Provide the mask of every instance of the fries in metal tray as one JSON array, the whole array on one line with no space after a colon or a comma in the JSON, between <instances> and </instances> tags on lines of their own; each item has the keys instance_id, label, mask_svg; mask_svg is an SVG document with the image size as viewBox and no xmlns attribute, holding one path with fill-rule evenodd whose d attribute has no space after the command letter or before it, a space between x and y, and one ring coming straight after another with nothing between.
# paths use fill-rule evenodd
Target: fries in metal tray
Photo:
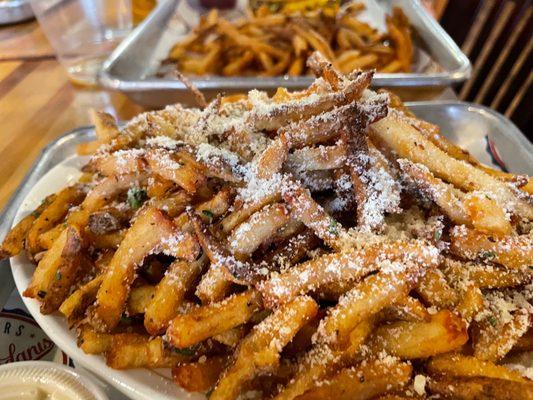
<instances>
[{"instance_id":1,"label":"fries in metal tray","mask_svg":"<svg viewBox=\"0 0 533 400\"><path fill-rule=\"evenodd\" d=\"M352 3L341 8L337 5L326 7L290 7L288 3L278 11L270 4L264 4L248 12L248 16L229 22L214 9L207 15L203 17L191 33L172 47L167 58L162 63L162 71L168 70L170 65L182 74L194 76L210 75L227 76L302 76L312 73L306 62L312 52L319 51L344 74L359 69L376 69L382 73L411 72L414 54L410 24L400 8L394 8L391 15L386 16L386 32L381 32L357 17L366 7L360 3Z\"/></svg>"},{"instance_id":2,"label":"fries in metal tray","mask_svg":"<svg viewBox=\"0 0 533 400\"><path fill-rule=\"evenodd\" d=\"M70 328L78 330L78 344L87 354L103 354L111 368L172 368L174 381L187 390L208 393L212 399L269 398L280 400L305 399L427 398L437 395L464 399L481 398L488 392L507 399L531 398L533 384L528 376L505 365L508 354L532 350L533 207L526 177L495 172L441 137L437 127L415 118L393 94L368 90L373 72L356 71L344 76L319 54L313 54L308 64L318 77L308 89L294 93L281 88L272 97L254 90L243 96L219 97L202 109L173 106L140 115L120 129L108 114L94 113L97 141L80 146L81 153L94 149L81 181L48 197L7 235L0 250L3 258L25 251L36 266L32 281L23 294L39 301L43 313L62 312Z\"/></svg>"}]
</instances>

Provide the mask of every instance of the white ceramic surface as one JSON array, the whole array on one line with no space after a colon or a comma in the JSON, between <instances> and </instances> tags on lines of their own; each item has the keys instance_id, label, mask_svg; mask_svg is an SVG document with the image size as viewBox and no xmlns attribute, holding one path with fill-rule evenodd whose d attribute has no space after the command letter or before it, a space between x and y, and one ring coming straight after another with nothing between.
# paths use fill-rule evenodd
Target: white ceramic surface
<instances>
[{"instance_id":1,"label":"white ceramic surface","mask_svg":"<svg viewBox=\"0 0 533 400\"><path fill-rule=\"evenodd\" d=\"M178 387L171 379L170 370L166 369L156 370L141 369L127 370L115 370L106 366L105 360L102 356L85 354L76 344L76 336L74 331L68 330L65 320L59 313L44 315L40 313L38 300L22 297L25 305L34 318L44 331L59 347L79 364L95 374L134 400L156 399L161 400L195 400L204 399L205 396L198 394L190 394ZM23 202L15 218L15 224L29 213L35 209L46 196L59 190L67 185L75 182L80 175L79 169L87 159L75 156L67 159L49 171L36 185ZM35 267L25 256L20 255L11 259L12 272L18 290L21 294L25 290L29 283Z\"/></svg>"}]
</instances>

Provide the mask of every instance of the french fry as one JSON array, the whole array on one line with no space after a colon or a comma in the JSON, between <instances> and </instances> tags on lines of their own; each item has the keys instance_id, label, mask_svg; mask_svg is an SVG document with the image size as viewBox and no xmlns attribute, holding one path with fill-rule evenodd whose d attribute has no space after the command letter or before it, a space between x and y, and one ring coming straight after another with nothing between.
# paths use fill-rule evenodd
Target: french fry
<instances>
[{"instance_id":1,"label":"french fry","mask_svg":"<svg viewBox=\"0 0 533 400\"><path fill-rule=\"evenodd\" d=\"M412 369L410 364L395 361L392 365L386 364L383 361L375 360L353 368L346 368L328 378L326 382L322 383L296 399L315 400L329 398L335 399L358 400L362 400L369 399L389 391L400 389L408 383L411 377Z\"/></svg>"},{"instance_id":2,"label":"french fry","mask_svg":"<svg viewBox=\"0 0 533 400\"><path fill-rule=\"evenodd\" d=\"M518 382L527 382L527 380L518 373L504 366L497 365L487 361L480 360L474 357L457 354L444 354L432 358L427 365L429 374L435 374L449 376L476 377L498 378Z\"/></svg>"},{"instance_id":3,"label":"french fry","mask_svg":"<svg viewBox=\"0 0 533 400\"><path fill-rule=\"evenodd\" d=\"M34 211L25 217L11 229L11 231L7 234L2 243L0 249L0 260L8 257L12 257L18 254L23 250L25 241L28 233L35 221L50 204L55 200L57 196L55 193L46 197Z\"/></svg>"},{"instance_id":4,"label":"french fry","mask_svg":"<svg viewBox=\"0 0 533 400\"><path fill-rule=\"evenodd\" d=\"M318 340L324 343L330 343L337 347L345 347L349 341L350 333L361 322L393 302L398 298L407 294L420 273L420 267L411 265L406 268L397 263L389 263L389 269L382 268L376 275L369 276L340 298L338 303L321 322L319 329L320 334Z\"/></svg>"},{"instance_id":5,"label":"french fry","mask_svg":"<svg viewBox=\"0 0 533 400\"><path fill-rule=\"evenodd\" d=\"M347 235L345 230L333 217L329 216L319 204L312 198L309 190L294 182L289 188L282 193L283 198L290 207L292 217L300 221L312 230L317 236L334 249L339 249L339 238Z\"/></svg>"},{"instance_id":6,"label":"french fry","mask_svg":"<svg viewBox=\"0 0 533 400\"><path fill-rule=\"evenodd\" d=\"M353 359L354 355L358 352L361 345L366 339L373 329L374 325L371 319L367 319L359 324L350 335L350 342L348 350L340 351L332 349L328 344L317 344L303 357L300 363L300 367L293 378L279 394L273 400L292 400L297 398L315 385L315 383L326 377L327 374L340 368L349 361Z\"/></svg>"},{"instance_id":7,"label":"french fry","mask_svg":"<svg viewBox=\"0 0 533 400\"><path fill-rule=\"evenodd\" d=\"M172 376L178 385L190 392L205 392L211 389L216 383L228 362L227 357L221 356L208 357L204 362L183 363L177 366L172 369Z\"/></svg>"},{"instance_id":8,"label":"french fry","mask_svg":"<svg viewBox=\"0 0 533 400\"><path fill-rule=\"evenodd\" d=\"M238 256L245 257L251 254L266 240L273 236L277 231L288 223L290 219L288 209L283 205L278 203L276 204L267 206L251 216L248 220L244 222L235 229L228 238L229 249L234 254Z\"/></svg>"},{"instance_id":9,"label":"french fry","mask_svg":"<svg viewBox=\"0 0 533 400\"><path fill-rule=\"evenodd\" d=\"M39 245L39 236L53 227L62 221L70 208L81 203L85 195L81 187L72 186L60 191L52 202L44 209L33 223L27 234L25 245L27 250L30 254L35 254L43 249Z\"/></svg>"},{"instance_id":10,"label":"french fry","mask_svg":"<svg viewBox=\"0 0 533 400\"><path fill-rule=\"evenodd\" d=\"M481 289L491 289L515 287L527 284L533 279L533 273L527 267L521 269L517 268L513 269L509 269L502 267L477 263L466 263L446 258L444 272L456 279L460 279L464 276Z\"/></svg>"},{"instance_id":11,"label":"french fry","mask_svg":"<svg viewBox=\"0 0 533 400\"><path fill-rule=\"evenodd\" d=\"M104 353L111 347L113 334L97 332L88 325L84 325L78 329L77 345L87 354L100 354Z\"/></svg>"},{"instance_id":12,"label":"french fry","mask_svg":"<svg viewBox=\"0 0 533 400\"><path fill-rule=\"evenodd\" d=\"M426 269L426 273L420 277L416 290L425 302L431 306L436 306L443 309L455 306L459 301L458 296L454 289L452 289L446 280L444 274L438 269L437 268Z\"/></svg>"},{"instance_id":13,"label":"french fry","mask_svg":"<svg viewBox=\"0 0 533 400\"><path fill-rule=\"evenodd\" d=\"M517 197L508 186L484 172L465 162L454 159L441 150L408 123L405 118L398 113L391 113L386 117L373 124L370 130L370 136L376 145L381 145L397 153L400 158L408 158L411 162L424 164L434 175L465 191L484 191L490 194L500 207L512 207L512 211L529 219L533 219L533 207Z\"/></svg>"},{"instance_id":14,"label":"french fry","mask_svg":"<svg viewBox=\"0 0 533 400\"><path fill-rule=\"evenodd\" d=\"M185 348L195 344L247 322L253 315L257 311L261 308L261 299L259 293L251 289L247 291L230 297L220 302L199 307L187 313L181 314L172 319L166 332L169 342L178 348Z\"/></svg>"},{"instance_id":15,"label":"french fry","mask_svg":"<svg viewBox=\"0 0 533 400\"><path fill-rule=\"evenodd\" d=\"M132 315L141 314L145 313L145 311L151 299L154 295L156 290L153 285L143 285L131 289L127 303L126 310L128 315Z\"/></svg>"},{"instance_id":16,"label":"french fry","mask_svg":"<svg viewBox=\"0 0 533 400\"><path fill-rule=\"evenodd\" d=\"M416 260L425 267L429 267L438 263L438 257L434 258L436 251L420 242L404 243L379 244L359 250L351 250L344 252L329 254L314 259L290 269L284 273L272 275L270 279L262 283L259 287L267 307L272 308L274 305L292 300L295 296L315 290L319 290L328 284L342 282L355 282L370 273L379 269L379 264L384 261L399 261L408 262L412 260ZM307 279L300 279L303 275Z\"/></svg>"},{"instance_id":17,"label":"french fry","mask_svg":"<svg viewBox=\"0 0 533 400\"><path fill-rule=\"evenodd\" d=\"M377 328L372 336L370 346L377 351L383 349L389 354L408 359L425 358L459 349L468 340L468 336L465 322L459 317L447 310L443 310L431 316L431 321L427 322L396 322Z\"/></svg>"},{"instance_id":18,"label":"french fry","mask_svg":"<svg viewBox=\"0 0 533 400\"><path fill-rule=\"evenodd\" d=\"M91 324L97 331L107 332L116 326L125 307L126 302L135 273L135 268L149 252L155 249L161 242L163 238L171 238L175 233L175 228L171 221L158 210L151 208L141 214L127 233L121 244L115 253L106 273L101 286L98 291L97 300L91 312Z\"/></svg>"},{"instance_id":19,"label":"french fry","mask_svg":"<svg viewBox=\"0 0 533 400\"><path fill-rule=\"evenodd\" d=\"M450 250L455 254L460 257L471 260L477 260L494 262L502 265L508 268L521 268L530 266L533 258L533 239L530 235L508 236L501 238L486 234L461 226L457 226L452 229L450 233L451 245Z\"/></svg>"},{"instance_id":20,"label":"french fry","mask_svg":"<svg viewBox=\"0 0 533 400\"><path fill-rule=\"evenodd\" d=\"M202 257L200 260L191 262L176 261L170 265L163 278L157 285L153 294L144 311L144 324L148 332L153 335L160 334L166 330L170 321L177 315L179 307L182 303L189 287L202 271L206 260Z\"/></svg>"},{"instance_id":21,"label":"french fry","mask_svg":"<svg viewBox=\"0 0 533 400\"><path fill-rule=\"evenodd\" d=\"M456 378L458 377L441 377L430 379L428 383L429 390L434 394L447 397L452 395L454 399L460 400L483 399L520 400L533 398L533 388L531 383L516 382L503 379L480 377Z\"/></svg>"},{"instance_id":22,"label":"french fry","mask_svg":"<svg viewBox=\"0 0 533 400\"><path fill-rule=\"evenodd\" d=\"M72 227L68 227L63 232L43 258L39 263L32 278L30 285L23 293L24 296L39 299L41 302L41 313L48 314L57 310L61 304L66 298L71 287L77 280L89 267L89 262L84 258L83 251L85 245L78 231Z\"/></svg>"},{"instance_id":23,"label":"french fry","mask_svg":"<svg viewBox=\"0 0 533 400\"><path fill-rule=\"evenodd\" d=\"M165 348L161 337L150 338L149 336L145 335L122 333L111 335L111 344L106 351L106 361L107 365L115 369L150 368L167 368L175 366L182 362L190 360L190 357L179 354Z\"/></svg>"},{"instance_id":24,"label":"french fry","mask_svg":"<svg viewBox=\"0 0 533 400\"><path fill-rule=\"evenodd\" d=\"M146 153L145 158L149 166L152 170L163 178L171 181L177 184L189 193L194 193L198 188L200 186L205 183L205 176L202 172L195 169L190 164L183 164L177 157L160 150L151 150Z\"/></svg>"},{"instance_id":25,"label":"french fry","mask_svg":"<svg viewBox=\"0 0 533 400\"><path fill-rule=\"evenodd\" d=\"M521 309L514 313L508 322L500 322L495 317L490 315L486 318L478 323L473 335L473 342L474 356L478 359L495 362L503 358L509 352L520 337L526 333L530 325L530 317L525 309Z\"/></svg>"},{"instance_id":26,"label":"french fry","mask_svg":"<svg viewBox=\"0 0 533 400\"><path fill-rule=\"evenodd\" d=\"M73 326L85 317L85 313L88 307L95 301L98 290L104 278L104 274L100 274L88 282L81 286L62 302L59 310L67 319L69 327Z\"/></svg>"},{"instance_id":27,"label":"french fry","mask_svg":"<svg viewBox=\"0 0 533 400\"><path fill-rule=\"evenodd\" d=\"M210 397L212 399L228 400L237 398L242 385L261 371L269 371L279 364L279 353L305 323L316 315L318 308L317 304L309 297L299 297L286 305L281 307L254 328L250 334L244 339L237 350L234 362L223 374Z\"/></svg>"}]
</instances>

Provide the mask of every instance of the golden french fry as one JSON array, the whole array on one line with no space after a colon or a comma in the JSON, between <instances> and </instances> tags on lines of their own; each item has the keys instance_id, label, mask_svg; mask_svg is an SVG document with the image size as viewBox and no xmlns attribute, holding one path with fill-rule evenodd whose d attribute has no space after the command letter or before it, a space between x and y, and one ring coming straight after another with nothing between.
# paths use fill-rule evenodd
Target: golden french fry
<instances>
[{"instance_id":1,"label":"golden french fry","mask_svg":"<svg viewBox=\"0 0 533 400\"><path fill-rule=\"evenodd\" d=\"M432 358L427 365L429 374L436 374L449 376L470 377L478 376L476 377L498 378L518 382L526 382L528 381L517 372L506 367L494 364L488 361L484 361L474 357L457 354L444 354Z\"/></svg>"},{"instance_id":2,"label":"golden french fry","mask_svg":"<svg viewBox=\"0 0 533 400\"><path fill-rule=\"evenodd\" d=\"M76 186L72 186L60 191L52 202L44 209L33 223L27 234L25 246L27 250L30 254L35 254L41 250L38 239L41 234L49 230L62 221L70 208L79 204L84 199L85 195L81 187Z\"/></svg>"},{"instance_id":3,"label":"golden french fry","mask_svg":"<svg viewBox=\"0 0 533 400\"><path fill-rule=\"evenodd\" d=\"M516 382L497 378L475 377L460 378L456 377L436 377L429 380L428 387L431 393L447 397L452 396L456 400L486 399L488 398L506 400L520 400L533 398L533 387L530 382Z\"/></svg>"},{"instance_id":4,"label":"golden french fry","mask_svg":"<svg viewBox=\"0 0 533 400\"><path fill-rule=\"evenodd\" d=\"M485 318L477 323L473 335L473 342L474 356L478 359L495 362L503 358L509 352L520 337L527 333L530 323L530 317L526 309L519 309L511 316L507 322L500 321L498 317L490 314Z\"/></svg>"},{"instance_id":5,"label":"golden french fry","mask_svg":"<svg viewBox=\"0 0 533 400\"><path fill-rule=\"evenodd\" d=\"M199 260L191 262L180 261L176 261L170 265L163 278L157 285L152 297L146 306L144 318L144 324L148 333L155 335L163 333L167 329L169 322L179 313L179 308L183 301L187 290L202 271L205 261L204 257Z\"/></svg>"},{"instance_id":6,"label":"golden french fry","mask_svg":"<svg viewBox=\"0 0 533 400\"><path fill-rule=\"evenodd\" d=\"M34 273L30 284L23 294L24 296L39 299L41 302L41 312L47 314L57 310L68 295L72 285L89 269L90 263L84 258L83 251L85 245L78 231L72 227L66 227L60 236L39 263Z\"/></svg>"},{"instance_id":7,"label":"golden french fry","mask_svg":"<svg viewBox=\"0 0 533 400\"><path fill-rule=\"evenodd\" d=\"M328 378L326 382L320 382L316 387L311 389L296 399L305 400L316 400L329 398L343 400L364 400L369 399L389 391L400 389L408 383L411 377L412 369L412 365L396 361L391 365L379 360L373 360L358 366L344 369Z\"/></svg>"},{"instance_id":8,"label":"golden french fry","mask_svg":"<svg viewBox=\"0 0 533 400\"><path fill-rule=\"evenodd\" d=\"M396 322L380 327L375 330L371 339L371 347L377 351L384 350L389 354L408 359L424 358L452 351L461 347L468 339L468 335L465 322L459 317L447 310L443 310L431 316L431 321L427 322Z\"/></svg>"},{"instance_id":9,"label":"golden french fry","mask_svg":"<svg viewBox=\"0 0 533 400\"><path fill-rule=\"evenodd\" d=\"M143 285L131 289L128 299L126 309L128 315L132 315L141 314L145 313L145 311L151 299L154 295L156 288L152 285Z\"/></svg>"},{"instance_id":10,"label":"golden french fry","mask_svg":"<svg viewBox=\"0 0 533 400\"><path fill-rule=\"evenodd\" d=\"M170 321L169 326L166 332L169 342L178 348L185 348L195 344L247 322L253 315L257 311L261 308L261 299L259 293L254 290L249 290L240 294L234 295L220 302L207 305L195 308L188 312L178 315Z\"/></svg>"},{"instance_id":11,"label":"golden french fry","mask_svg":"<svg viewBox=\"0 0 533 400\"><path fill-rule=\"evenodd\" d=\"M299 297L286 305L281 307L254 328L250 334L244 339L238 348L234 361L230 367L225 371L211 395L211 399L227 400L237 398L242 385L253 377L260 371L270 370L279 363L280 352L306 322L317 314L318 308L317 304L309 297Z\"/></svg>"},{"instance_id":12,"label":"golden french fry","mask_svg":"<svg viewBox=\"0 0 533 400\"><path fill-rule=\"evenodd\" d=\"M221 356L208 357L204 362L183 363L177 366L172 369L172 376L173 378L179 386L190 392L205 392L211 389L216 383L228 362L227 357Z\"/></svg>"},{"instance_id":13,"label":"golden french fry","mask_svg":"<svg viewBox=\"0 0 533 400\"><path fill-rule=\"evenodd\" d=\"M498 263L508 268L521 268L531 266L531 260L533 260L533 237L529 235L511 236L506 236L501 238L469 229L464 226L457 226L452 229L450 233L451 245L450 250L455 254L465 259L487 261Z\"/></svg>"},{"instance_id":14,"label":"golden french fry","mask_svg":"<svg viewBox=\"0 0 533 400\"><path fill-rule=\"evenodd\" d=\"M56 199L57 195L53 194L46 197L42 202L37 209L28 215L15 225L6 236L3 241L0 248L0 260L8 257L12 257L18 254L23 250L25 241L28 233L35 221L50 204Z\"/></svg>"},{"instance_id":15,"label":"golden french fry","mask_svg":"<svg viewBox=\"0 0 533 400\"><path fill-rule=\"evenodd\" d=\"M165 240L172 239L175 235L175 228L171 221L158 210L150 207L142 213L128 231L124 239L115 253L107 270L103 281L98 291L97 300L91 312L91 324L96 330L104 332L109 331L117 325L125 307L131 284L135 275L135 267L148 253L152 251Z\"/></svg>"},{"instance_id":16,"label":"golden french fry","mask_svg":"<svg viewBox=\"0 0 533 400\"><path fill-rule=\"evenodd\" d=\"M288 223L290 219L288 209L283 205L278 203L273 205L269 205L251 216L248 220L244 222L235 229L228 238L229 248L232 253L238 256L244 257L251 254L265 241L272 237L277 231Z\"/></svg>"},{"instance_id":17,"label":"golden french fry","mask_svg":"<svg viewBox=\"0 0 533 400\"><path fill-rule=\"evenodd\" d=\"M355 282L370 273L379 269L381 262L385 260L392 261L409 262L409 260L416 260L422 265L427 268L438 263L437 251L420 242L404 243L398 243L388 244L378 244L359 250L353 250L337 253L327 254L296 266L281 274L273 274L270 279L262 283L259 287L267 307L271 308L280 303L288 302L298 295L307 293L311 291L319 291L328 284L343 282ZM306 279L301 279L302 275Z\"/></svg>"},{"instance_id":18,"label":"golden french fry","mask_svg":"<svg viewBox=\"0 0 533 400\"><path fill-rule=\"evenodd\" d=\"M106 352L106 361L107 365L115 369L150 368L166 368L175 366L184 361L188 361L190 357L177 353L165 348L161 337L151 338L147 335L120 333L111 335L111 343Z\"/></svg>"}]
</instances>

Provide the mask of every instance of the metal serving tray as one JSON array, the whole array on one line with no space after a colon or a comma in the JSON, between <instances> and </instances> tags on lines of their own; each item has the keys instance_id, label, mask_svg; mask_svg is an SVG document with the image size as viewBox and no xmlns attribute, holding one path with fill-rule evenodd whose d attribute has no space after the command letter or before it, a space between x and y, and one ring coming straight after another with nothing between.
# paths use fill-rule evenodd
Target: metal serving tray
<instances>
[{"instance_id":1,"label":"metal serving tray","mask_svg":"<svg viewBox=\"0 0 533 400\"><path fill-rule=\"evenodd\" d=\"M33 11L28 1L26 0L0 0L0 25L11 24L21 22L30 19L34 17Z\"/></svg>"},{"instance_id":2,"label":"metal serving tray","mask_svg":"<svg viewBox=\"0 0 533 400\"><path fill-rule=\"evenodd\" d=\"M414 102L407 104L417 116L440 126L443 134L455 143L468 150L483 163L497 167L488 149L488 140L492 141L511 172L533 175L533 146L518 129L513 123L500 114L483 106L460 102ZM42 152L4 209L0 217L0 239L3 239L10 228L15 215L21 203L41 177L53 167L70 156L75 154L77 144L95 139L95 134L92 127L82 127L65 134L49 144ZM0 308L14 287L10 270L6 264L9 262L5 260L0 263Z\"/></svg>"},{"instance_id":3,"label":"metal serving tray","mask_svg":"<svg viewBox=\"0 0 533 400\"><path fill-rule=\"evenodd\" d=\"M199 12L190 5L194 1L163 0L147 19L141 24L121 43L104 64L100 76L100 83L106 88L123 92L136 102L148 107L157 107L176 102L189 103L192 99L185 86L176 79L153 77L161 61L166 58L172 45L194 25L193 21L182 21L175 11L180 7L185 7L185 11L197 16ZM442 87L465 80L470 76L471 66L467 58L443 29L424 9L417 0L376 0L387 12L393 6L401 7L415 29L415 45L426 53L440 67L421 73L396 73L392 74L376 73L373 82L374 87ZM193 82L208 98L212 98L222 91L228 93L253 89L266 90L273 90L281 86L294 89L307 87L312 81L312 77L221 77L213 76L193 78Z\"/></svg>"}]
</instances>

